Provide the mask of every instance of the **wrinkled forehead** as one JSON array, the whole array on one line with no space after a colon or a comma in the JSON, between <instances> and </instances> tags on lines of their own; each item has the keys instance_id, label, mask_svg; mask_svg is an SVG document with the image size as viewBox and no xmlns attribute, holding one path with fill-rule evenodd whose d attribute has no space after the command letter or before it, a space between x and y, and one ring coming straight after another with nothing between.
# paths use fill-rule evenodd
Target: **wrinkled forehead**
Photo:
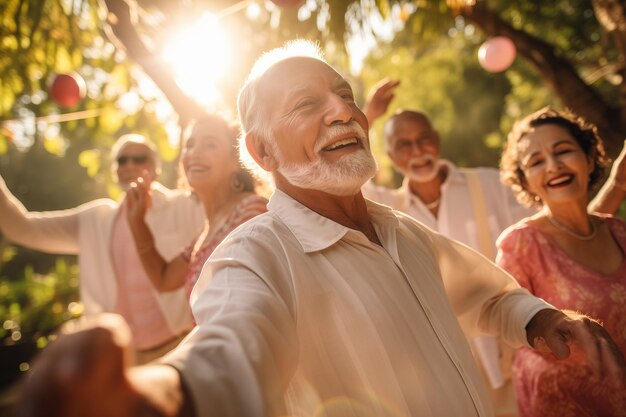
<instances>
[{"instance_id":1,"label":"wrinkled forehead","mask_svg":"<svg viewBox=\"0 0 626 417\"><path fill-rule=\"evenodd\" d=\"M314 85L323 85L327 84L331 86L335 85L344 84L349 85L345 79L329 65L324 62L314 58L306 57L292 57L281 61L275 64L266 71L259 79L259 91L262 96L269 97L278 93L283 94L295 90L308 88Z\"/></svg>"},{"instance_id":2,"label":"wrinkled forehead","mask_svg":"<svg viewBox=\"0 0 626 417\"><path fill-rule=\"evenodd\" d=\"M410 137L427 132L433 132L433 128L428 118L418 113L403 113L392 117L385 126L385 135L388 141L392 141L400 137Z\"/></svg>"}]
</instances>

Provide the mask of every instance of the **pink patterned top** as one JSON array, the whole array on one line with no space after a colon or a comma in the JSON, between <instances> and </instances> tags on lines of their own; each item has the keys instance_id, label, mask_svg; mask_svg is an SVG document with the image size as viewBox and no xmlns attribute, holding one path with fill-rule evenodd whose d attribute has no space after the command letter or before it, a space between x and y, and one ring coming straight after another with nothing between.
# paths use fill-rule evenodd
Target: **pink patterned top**
<instances>
[{"instance_id":1,"label":"pink patterned top","mask_svg":"<svg viewBox=\"0 0 626 417\"><path fill-rule=\"evenodd\" d=\"M204 264L211 254L223 239L231 232L240 225L258 215L267 211L267 207L268 200L255 194L247 197L242 200L234 207L233 211L211 240L205 241L205 237L208 232L208 228L203 232L196 241L185 250L182 255L189 263L185 280L188 298L190 296L194 285L198 279Z\"/></svg>"},{"instance_id":2,"label":"pink patterned top","mask_svg":"<svg viewBox=\"0 0 626 417\"><path fill-rule=\"evenodd\" d=\"M626 257L619 269L609 276L602 275L570 258L551 237L532 225L521 222L507 229L500 238L497 263L513 275L524 288L558 308L579 311L600 320L623 352L626 353ZM558 361L550 355L542 354L528 348L521 348L516 353L512 371L520 413L520 417L546 417L550 416L571 417L626 417L626 390L617 391L594 375L579 352L575 352L566 360ZM607 216L604 220L623 253L626 253L626 223L620 219Z\"/></svg>"}]
</instances>

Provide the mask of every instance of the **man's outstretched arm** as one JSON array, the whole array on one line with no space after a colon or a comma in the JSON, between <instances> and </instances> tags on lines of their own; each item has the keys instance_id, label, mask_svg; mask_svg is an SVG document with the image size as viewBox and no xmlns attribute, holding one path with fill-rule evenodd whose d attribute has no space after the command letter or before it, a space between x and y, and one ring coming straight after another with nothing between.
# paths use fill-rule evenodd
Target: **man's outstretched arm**
<instances>
[{"instance_id":1,"label":"man's outstretched arm","mask_svg":"<svg viewBox=\"0 0 626 417\"><path fill-rule=\"evenodd\" d=\"M1 176L0 179L0 231L11 241L33 249L51 253L78 254L79 248L78 237L79 233L78 218L79 214L86 206L82 206L74 209L42 212L30 212L23 205L9 190Z\"/></svg>"}]
</instances>

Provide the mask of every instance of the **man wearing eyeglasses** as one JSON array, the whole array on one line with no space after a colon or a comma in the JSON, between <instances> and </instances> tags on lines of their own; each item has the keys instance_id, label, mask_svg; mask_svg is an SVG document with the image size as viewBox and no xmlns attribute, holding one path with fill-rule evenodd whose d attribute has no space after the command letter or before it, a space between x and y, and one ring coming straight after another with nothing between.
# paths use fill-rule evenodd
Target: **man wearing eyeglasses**
<instances>
[{"instance_id":1,"label":"man wearing eyeglasses","mask_svg":"<svg viewBox=\"0 0 626 417\"><path fill-rule=\"evenodd\" d=\"M49 253L78 255L81 282L80 293L87 316L104 312L116 312L124 317L131 327L137 361L142 363L169 351L192 325L190 310L183 290L161 293L155 291L141 264L127 221L125 200L99 199L68 210L41 212L29 212L10 192L0 176L0 230L9 240L27 247ZM160 172L160 164L155 145L142 135L130 134L119 137L112 149L112 174L124 191L137 181L149 181L152 195L152 204L146 216L146 221L156 239L155 244L164 259L171 259L180 253L201 231L204 225L204 214L200 203L191 197L188 192L169 190L155 180Z\"/></svg>"},{"instance_id":2,"label":"man wearing eyeglasses","mask_svg":"<svg viewBox=\"0 0 626 417\"><path fill-rule=\"evenodd\" d=\"M496 253L495 242L501 232L510 225L534 212L518 203L508 188L500 183L498 170L493 168L459 169L451 162L442 158L440 154L440 136L425 114L411 110L404 110L395 114L387 120L384 129L387 152L396 170L404 176L404 182L399 189L393 190L368 184L363 191L366 197L405 212L434 230L463 243L482 253L493 261ZM370 125L386 112L393 97L393 91L399 85L399 81L387 81L379 86L371 97L366 112ZM485 234L481 243L480 224L486 225Z\"/></svg>"}]
</instances>

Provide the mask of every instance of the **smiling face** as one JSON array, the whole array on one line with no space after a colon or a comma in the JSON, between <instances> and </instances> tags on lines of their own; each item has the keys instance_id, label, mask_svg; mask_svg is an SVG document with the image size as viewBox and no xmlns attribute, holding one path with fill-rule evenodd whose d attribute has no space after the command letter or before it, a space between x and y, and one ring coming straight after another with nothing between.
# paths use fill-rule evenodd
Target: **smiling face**
<instances>
[{"instance_id":1,"label":"smiling face","mask_svg":"<svg viewBox=\"0 0 626 417\"><path fill-rule=\"evenodd\" d=\"M336 195L355 195L362 185L375 174L376 164L370 151L367 133L368 125L365 116L355 104L352 89L346 80L325 63L314 58L289 58L274 66L262 76L260 89L261 101L268 104L264 118L269 121L269 131L272 137L265 138L276 164L276 171L291 184L304 189L313 189Z\"/></svg>"},{"instance_id":2,"label":"smiling face","mask_svg":"<svg viewBox=\"0 0 626 417\"><path fill-rule=\"evenodd\" d=\"M181 154L182 165L189 184L196 193L200 194L213 192L214 188L221 185L229 186L233 174L237 171L239 167L234 147L230 138L227 125L216 119L203 119L196 123L192 129L190 136L185 140Z\"/></svg>"},{"instance_id":3,"label":"smiling face","mask_svg":"<svg viewBox=\"0 0 626 417\"><path fill-rule=\"evenodd\" d=\"M440 141L438 133L433 129L429 120L421 113L406 111L393 117L386 125L385 132L388 148L388 154L397 170L412 181L420 183L430 182L436 178L439 171L440 149Z\"/></svg>"},{"instance_id":4,"label":"smiling face","mask_svg":"<svg viewBox=\"0 0 626 417\"><path fill-rule=\"evenodd\" d=\"M140 176L147 175L145 179L151 181L155 179L157 175L156 170L156 166L152 150L143 144L137 143L129 142L120 149L115 157L115 170L118 181L123 190L127 190L131 182L136 181Z\"/></svg>"},{"instance_id":5,"label":"smiling face","mask_svg":"<svg viewBox=\"0 0 626 417\"><path fill-rule=\"evenodd\" d=\"M589 176L594 169L594 163L592 158L586 155L581 147L571 134L563 127L553 124L545 124L534 127L522 137L518 144L520 166L524 176L524 187L529 191L539 197L543 203L549 206L556 204L569 204L576 201L580 201L586 204L588 200Z\"/></svg>"}]
</instances>

